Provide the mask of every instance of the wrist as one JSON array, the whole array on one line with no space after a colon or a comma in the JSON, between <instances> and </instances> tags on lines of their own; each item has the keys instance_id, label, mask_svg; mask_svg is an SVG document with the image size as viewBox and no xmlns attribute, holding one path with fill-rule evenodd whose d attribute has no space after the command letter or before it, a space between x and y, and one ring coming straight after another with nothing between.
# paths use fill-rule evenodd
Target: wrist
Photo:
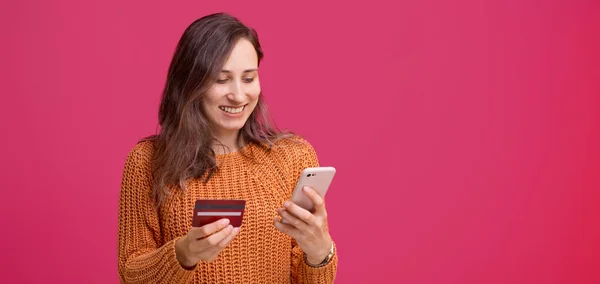
<instances>
[{"instance_id":1,"label":"wrist","mask_svg":"<svg viewBox=\"0 0 600 284\"><path fill-rule=\"evenodd\" d=\"M176 258L180 265L185 269L190 270L194 269L196 263L190 260L186 253L186 251L184 247L186 243L186 236L185 236L175 242L175 250Z\"/></svg>"},{"instance_id":2,"label":"wrist","mask_svg":"<svg viewBox=\"0 0 600 284\"><path fill-rule=\"evenodd\" d=\"M327 251L327 254L325 254L317 256L306 255L306 261L309 265L316 266L320 264L326 257L328 253Z\"/></svg>"},{"instance_id":3,"label":"wrist","mask_svg":"<svg viewBox=\"0 0 600 284\"><path fill-rule=\"evenodd\" d=\"M317 254L312 255L304 254L304 259L306 263L310 266L315 267L320 267L325 265L330 261L333 256L334 252L334 246L332 241L329 246L322 252Z\"/></svg>"}]
</instances>

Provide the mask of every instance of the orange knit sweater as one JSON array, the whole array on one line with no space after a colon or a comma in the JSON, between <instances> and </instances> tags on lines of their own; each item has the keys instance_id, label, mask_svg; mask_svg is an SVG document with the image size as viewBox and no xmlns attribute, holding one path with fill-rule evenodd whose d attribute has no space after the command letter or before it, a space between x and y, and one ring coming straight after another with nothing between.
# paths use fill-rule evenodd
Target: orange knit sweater
<instances>
[{"instance_id":1,"label":"orange knit sweater","mask_svg":"<svg viewBox=\"0 0 600 284\"><path fill-rule=\"evenodd\" d=\"M124 166L119 204L118 269L121 282L126 283L333 283L337 270L337 252L330 263L323 267L315 268L309 266L304 262L303 253L292 238L278 231L272 223L284 201L289 199L301 171L306 167L318 166L317 156L312 146L301 138L279 140L271 151L251 143L238 152L216 155L219 169L207 184L197 179L186 181L187 191L174 190L159 211L151 197L151 158L153 154L152 141L140 142L130 152ZM197 199L246 199L246 207L240 232L212 263L200 261L194 270L185 270L177 261L174 247L175 241L185 235L191 227L194 204ZM245 157L241 152L250 154L250 158Z\"/></svg>"}]
</instances>

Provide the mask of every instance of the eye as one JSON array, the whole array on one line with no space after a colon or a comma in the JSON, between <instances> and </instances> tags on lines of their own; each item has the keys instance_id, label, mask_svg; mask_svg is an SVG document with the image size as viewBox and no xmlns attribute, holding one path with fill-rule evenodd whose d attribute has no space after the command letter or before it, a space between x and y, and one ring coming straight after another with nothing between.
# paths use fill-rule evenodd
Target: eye
<instances>
[{"instance_id":1,"label":"eye","mask_svg":"<svg viewBox=\"0 0 600 284\"><path fill-rule=\"evenodd\" d=\"M229 78L224 78L226 79L218 79L217 78L216 83L220 84L224 84L227 83L228 79Z\"/></svg>"},{"instance_id":2,"label":"eye","mask_svg":"<svg viewBox=\"0 0 600 284\"><path fill-rule=\"evenodd\" d=\"M244 81L244 82L248 83L252 83L254 81L254 77L248 77L243 79Z\"/></svg>"}]
</instances>

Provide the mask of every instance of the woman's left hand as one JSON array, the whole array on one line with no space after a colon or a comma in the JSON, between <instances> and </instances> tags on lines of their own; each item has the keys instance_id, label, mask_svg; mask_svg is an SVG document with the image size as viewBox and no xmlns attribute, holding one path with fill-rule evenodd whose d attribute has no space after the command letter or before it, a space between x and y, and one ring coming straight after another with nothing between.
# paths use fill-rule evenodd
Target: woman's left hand
<instances>
[{"instance_id":1,"label":"woman's left hand","mask_svg":"<svg viewBox=\"0 0 600 284\"><path fill-rule=\"evenodd\" d=\"M329 253L333 242L327 230L327 214L324 199L310 187L303 187L304 192L313 202L315 209L314 214L290 201L284 202L284 208L277 209L279 214L288 223L283 223L275 217L275 227L280 231L295 239L302 251L306 253L308 262L315 265L319 263L325 259Z\"/></svg>"}]
</instances>

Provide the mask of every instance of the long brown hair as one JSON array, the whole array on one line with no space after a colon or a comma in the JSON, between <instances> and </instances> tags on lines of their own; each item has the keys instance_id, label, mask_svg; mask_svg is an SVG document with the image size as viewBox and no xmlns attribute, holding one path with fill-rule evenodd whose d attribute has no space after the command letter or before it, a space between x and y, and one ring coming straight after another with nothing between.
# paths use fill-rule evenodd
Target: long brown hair
<instances>
[{"instance_id":1,"label":"long brown hair","mask_svg":"<svg viewBox=\"0 0 600 284\"><path fill-rule=\"evenodd\" d=\"M247 26L231 15L223 13L216 13L197 19L185 30L178 44L170 65L159 111L160 132L146 139L154 141L155 148L152 169L153 179L152 190L154 199L159 207L170 193L168 187L176 185L185 191L185 181L190 178L199 178L204 177L207 182L217 169L215 153L212 149L214 140L208 120L201 106L206 92L215 81L224 64L237 41L243 38L251 42L256 50L259 64L264 55L255 30ZM241 149L242 143L252 143L269 147L278 139L293 134L281 132L269 119L266 106L260 93L256 107L241 130L237 144Z\"/></svg>"}]
</instances>

